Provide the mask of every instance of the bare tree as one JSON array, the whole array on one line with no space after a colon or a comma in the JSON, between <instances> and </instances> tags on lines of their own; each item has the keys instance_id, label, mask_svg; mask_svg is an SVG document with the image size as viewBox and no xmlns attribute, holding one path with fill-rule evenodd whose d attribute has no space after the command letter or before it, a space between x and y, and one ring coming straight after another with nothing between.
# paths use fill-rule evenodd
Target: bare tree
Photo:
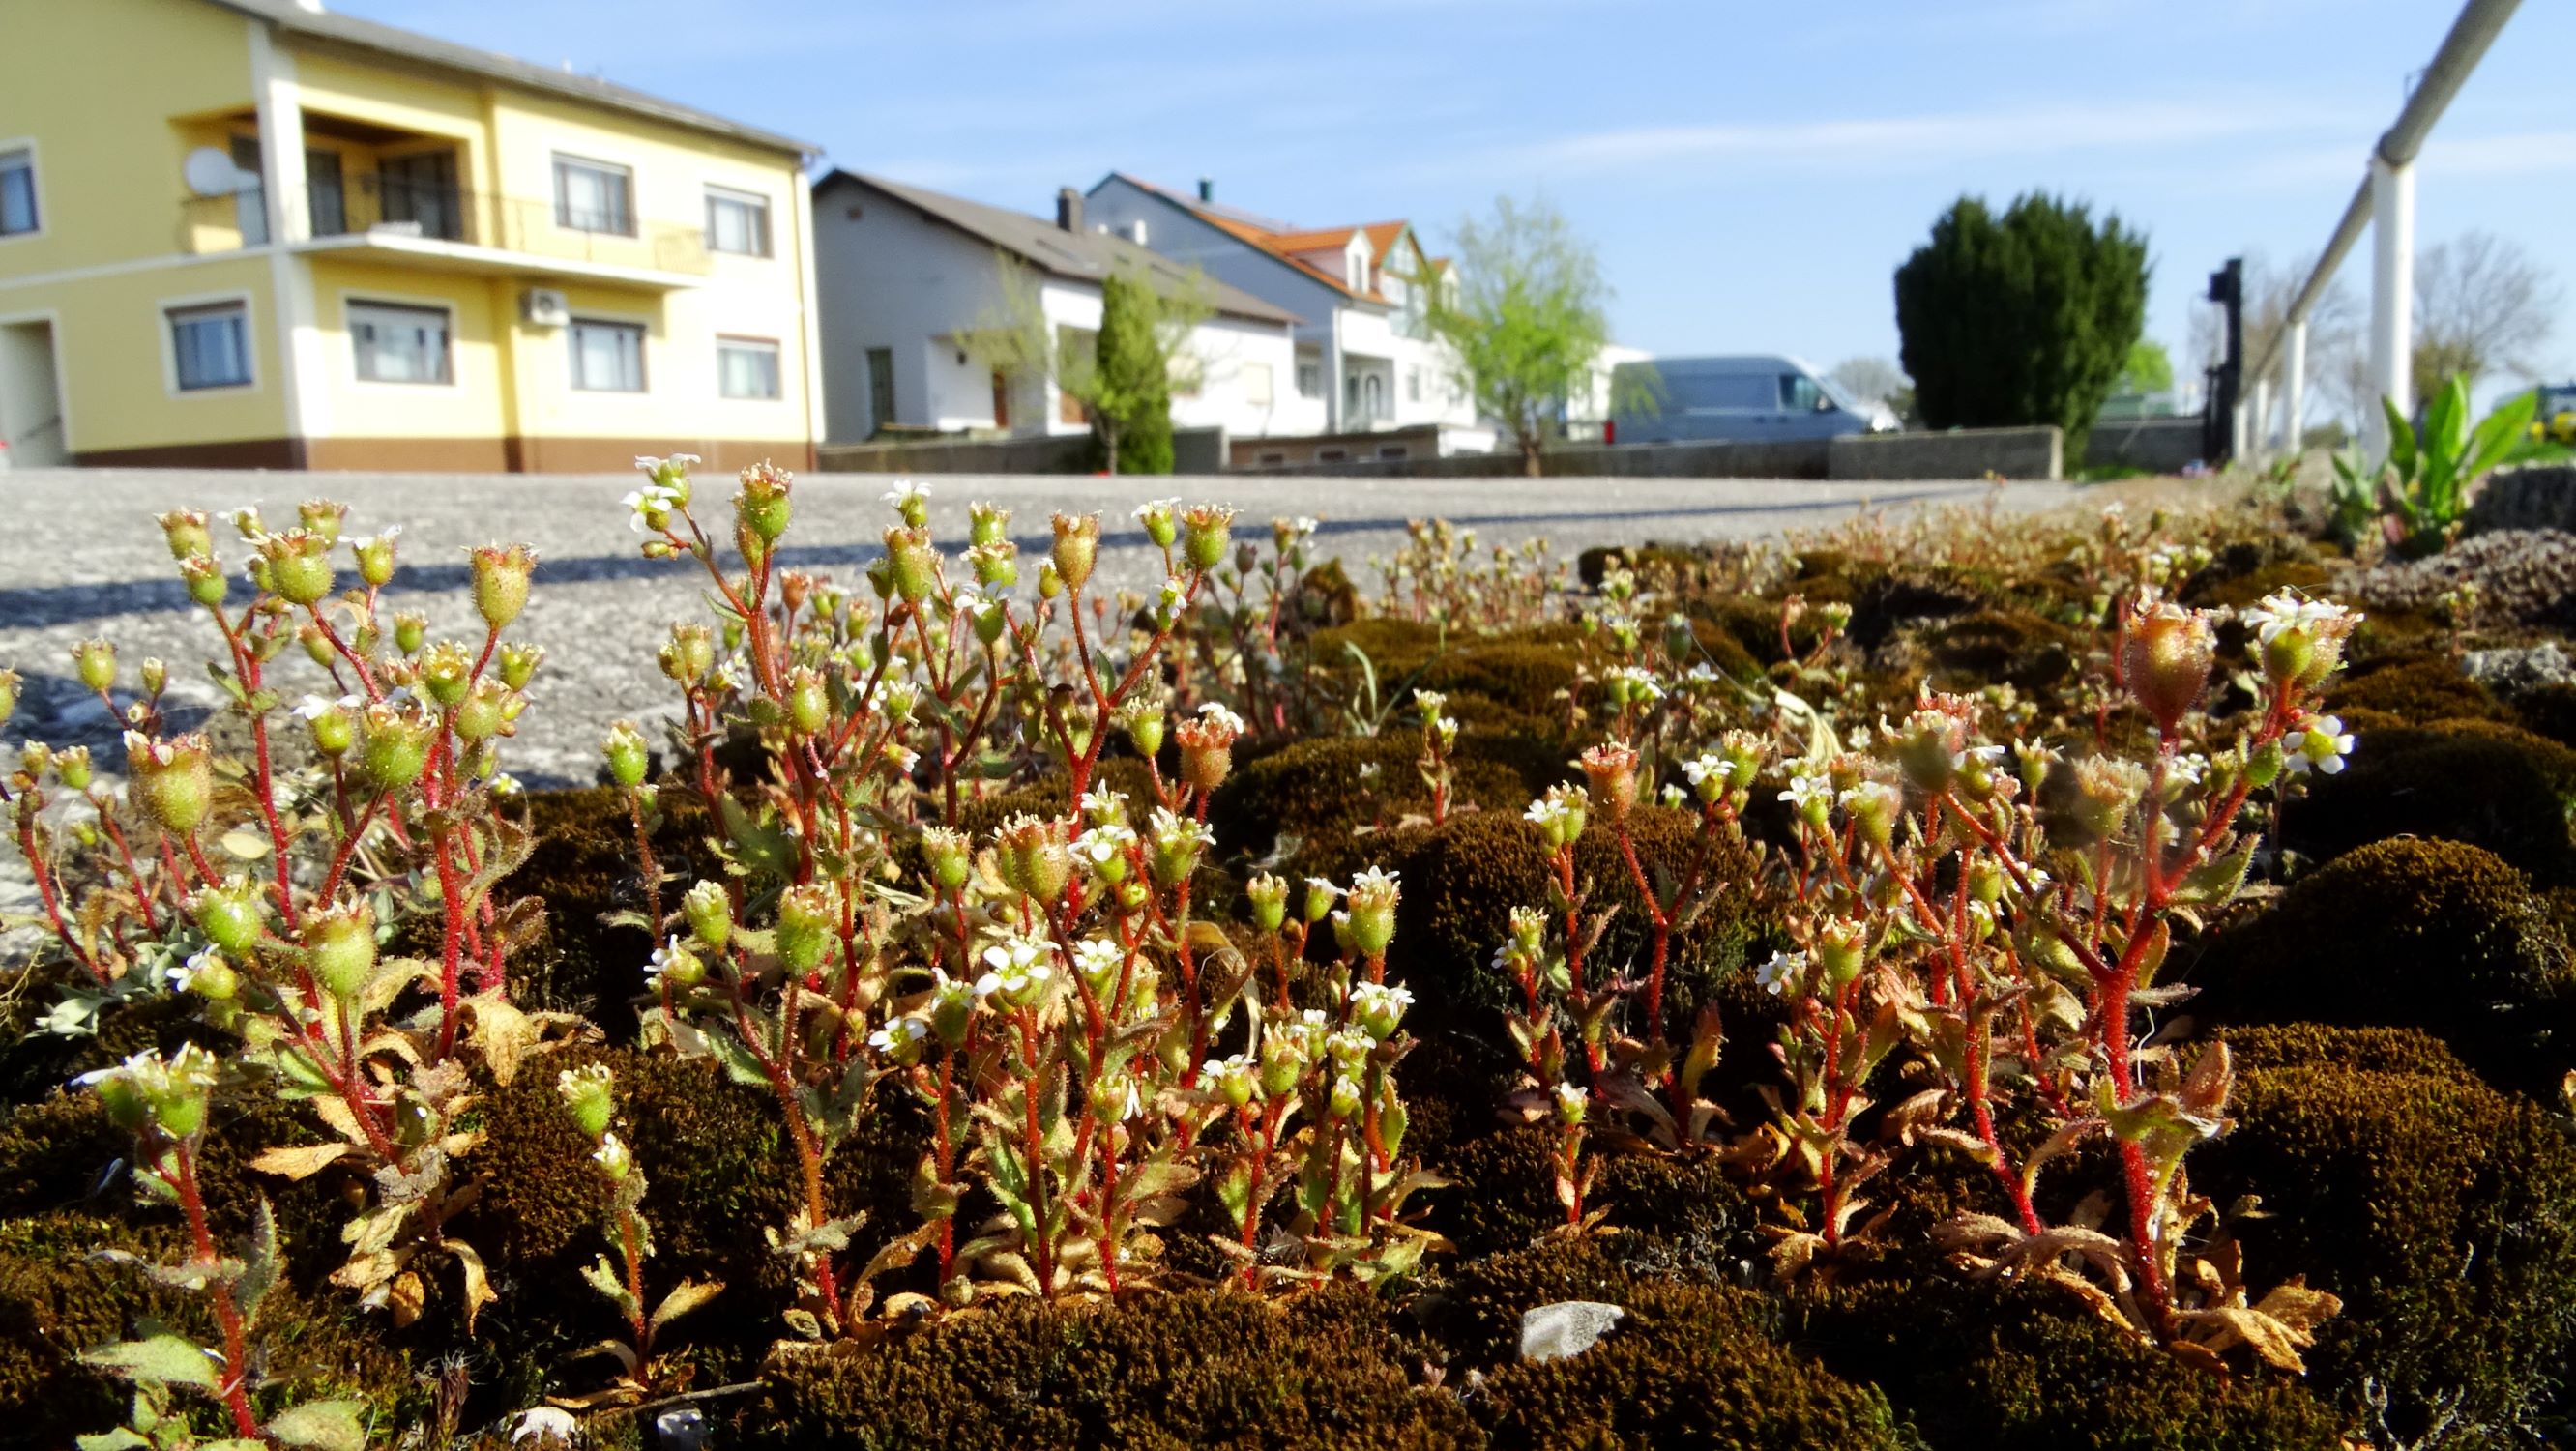
<instances>
[{"instance_id":1,"label":"bare tree","mask_svg":"<svg viewBox=\"0 0 2576 1451\"><path fill-rule=\"evenodd\" d=\"M2418 399L2433 397L2453 376L2464 377L2472 387L2499 370L2531 378L2539 373L2539 352L2549 342L2563 295L2547 270L2515 243L2488 232L2474 231L2420 252L2415 269L2415 342L2412 360L2414 394Z\"/></svg>"}]
</instances>

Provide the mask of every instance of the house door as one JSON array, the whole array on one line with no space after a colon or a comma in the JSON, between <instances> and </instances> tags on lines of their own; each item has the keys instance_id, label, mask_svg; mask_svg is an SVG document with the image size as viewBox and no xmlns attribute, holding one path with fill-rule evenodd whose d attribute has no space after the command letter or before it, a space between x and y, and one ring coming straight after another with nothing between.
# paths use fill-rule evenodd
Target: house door
<instances>
[{"instance_id":1,"label":"house door","mask_svg":"<svg viewBox=\"0 0 2576 1451\"><path fill-rule=\"evenodd\" d=\"M0 324L0 443L7 447L0 455L13 469L59 466L69 462L51 323L44 321Z\"/></svg>"},{"instance_id":2,"label":"house door","mask_svg":"<svg viewBox=\"0 0 2576 1451\"><path fill-rule=\"evenodd\" d=\"M896 423L896 401L891 348L869 348L866 352L870 407L870 427L872 435Z\"/></svg>"},{"instance_id":3,"label":"house door","mask_svg":"<svg viewBox=\"0 0 2576 1451\"><path fill-rule=\"evenodd\" d=\"M1003 372L996 370L992 375L993 424L997 430L1008 430L1010 426L1009 394L1010 390L1008 380Z\"/></svg>"}]
</instances>

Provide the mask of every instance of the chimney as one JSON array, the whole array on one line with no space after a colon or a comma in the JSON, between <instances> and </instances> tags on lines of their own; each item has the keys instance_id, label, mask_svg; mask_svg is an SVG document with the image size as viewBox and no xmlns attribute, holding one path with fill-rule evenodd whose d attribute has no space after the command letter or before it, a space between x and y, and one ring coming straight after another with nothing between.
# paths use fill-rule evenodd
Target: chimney
<instances>
[{"instance_id":1,"label":"chimney","mask_svg":"<svg viewBox=\"0 0 2576 1451\"><path fill-rule=\"evenodd\" d=\"M1198 180L1197 186L1198 198L1201 203L1213 203L1213 178L1203 177Z\"/></svg>"},{"instance_id":2,"label":"chimney","mask_svg":"<svg viewBox=\"0 0 2576 1451\"><path fill-rule=\"evenodd\" d=\"M1080 192L1070 186L1059 189L1057 212L1057 223L1060 229L1070 233L1080 233L1083 229L1083 213L1084 199Z\"/></svg>"}]
</instances>

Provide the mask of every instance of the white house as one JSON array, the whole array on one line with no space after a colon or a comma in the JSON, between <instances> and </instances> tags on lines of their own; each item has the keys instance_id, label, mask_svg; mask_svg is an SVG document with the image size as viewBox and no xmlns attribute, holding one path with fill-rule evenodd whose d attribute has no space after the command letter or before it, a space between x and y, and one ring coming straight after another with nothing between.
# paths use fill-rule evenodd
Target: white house
<instances>
[{"instance_id":1,"label":"white house","mask_svg":"<svg viewBox=\"0 0 2576 1451\"><path fill-rule=\"evenodd\" d=\"M1446 259L1428 257L1407 221L1303 229L1216 204L1207 181L1190 197L1115 171L1093 187L1085 198L1086 215L1111 231L1296 315L1296 394L1322 411L1312 431L1339 434L1433 425L1443 430L1473 430L1479 421L1447 351L1430 334L1426 320L1430 297L1450 273Z\"/></svg>"},{"instance_id":2,"label":"white house","mask_svg":"<svg viewBox=\"0 0 2576 1451\"><path fill-rule=\"evenodd\" d=\"M1097 332L1103 279L1121 268L1138 268L1161 286L1185 286L1188 266L1106 228L1084 226L1082 194L1064 190L1055 222L889 180L836 169L814 183L813 198L827 437L833 442L862 442L887 425L1020 436L1083 432L1082 409L1045 378L1006 378L991 371L966 345L973 332L1008 320L1013 306L1003 269L1022 266L1045 320L1057 331ZM1295 387L1297 313L1212 276L1202 283L1213 312L1196 328L1177 362L1172 418L1182 428L1219 427L1234 436L1313 433L1324 425L1326 410Z\"/></svg>"}]
</instances>

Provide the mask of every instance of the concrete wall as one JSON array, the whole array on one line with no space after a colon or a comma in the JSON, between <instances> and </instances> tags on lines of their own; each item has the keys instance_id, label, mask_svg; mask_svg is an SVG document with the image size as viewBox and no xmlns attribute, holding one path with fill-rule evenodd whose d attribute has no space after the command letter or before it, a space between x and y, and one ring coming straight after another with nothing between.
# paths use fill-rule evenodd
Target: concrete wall
<instances>
[{"instance_id":1,"label":"concrete wall","mask_svg":"<svg viewBox=\"0 0 2576 1451\"><path fill-rule=\"evenodd\" d=\"M2021 481L2062 478L2062 435L2055 426L1780 441L1630 445L1568 445L1550 450L1541 460L1545 476L1851 479L1979 478L1990 472ZM1296 462L1241 471L1363 477L1493 477L1519 474L1521 460L1503 442L1496 453L1330 463ZM1237 458L1258 454L1237 448Z\"/></svg>"},{"instance_id":2,"label":"concrete wall","mask_svg":"<svg viewBox=\"0 0 2576 1451\"><path fill-rule=\"evenodd\" d=\"M825 472L906 474L1064 474L1084 472L1093 466L1092 438L1087 434L996 439L938 439L926 441L827 445L817 450L818 467ZM1174 435L1175 474L1207 475L1221 471L1227 448L1225 432L1218 429L1176 429Z\"/></svg>"},{"instance_id":3,"label":"concrete wall","mask_svg":"<svg viewBox=\"0 0 2576 1451\"><path fill-rule=\"evenodd\" d=\"M2172 418L2153 418L2098 422L2088 438L2081 465L2090 468L2124 466L2146 469L2158 473L2176 473L2202 457L2202 420L2196 416Z\"/></svg>"},{"instance_id":4,"label":"concrete wall","mask_svg":"<svg viewBox=\"0 0 2576 1451\"><path fill-rule=\"evenodd\" d=\"M2017 480L2057 480L2063 477L2063 437L2056 425L2025 428L2003 428L1847 436L1830 441L1827 477L1838 480L1980 478L1990 473Z\"/></svg>"}]
</instances>

